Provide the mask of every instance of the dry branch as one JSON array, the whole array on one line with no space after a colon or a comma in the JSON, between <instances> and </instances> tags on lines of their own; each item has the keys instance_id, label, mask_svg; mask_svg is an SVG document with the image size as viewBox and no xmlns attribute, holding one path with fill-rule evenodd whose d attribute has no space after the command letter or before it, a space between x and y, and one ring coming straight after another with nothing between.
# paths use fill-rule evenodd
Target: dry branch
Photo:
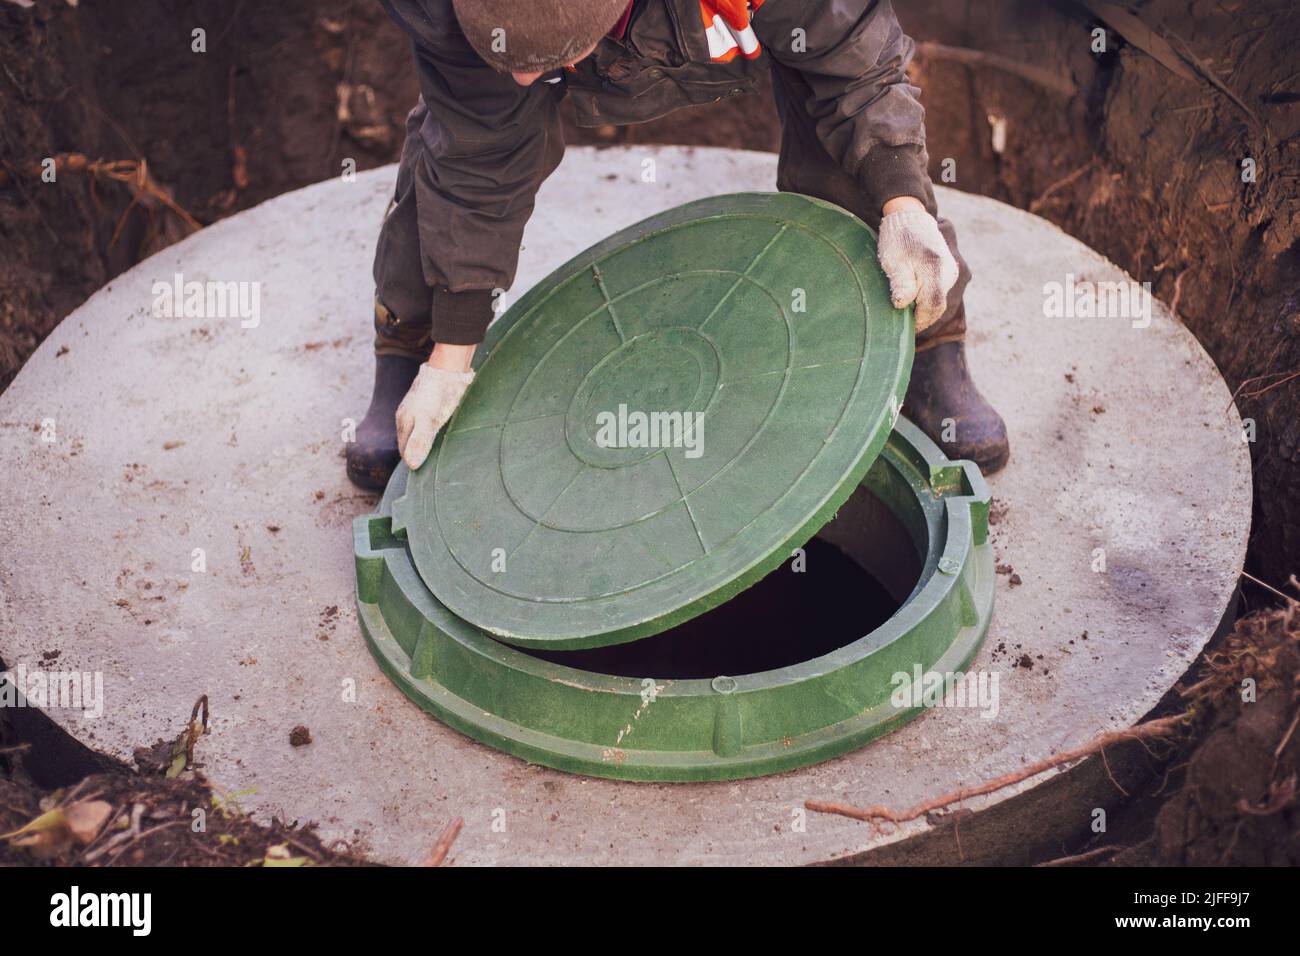
<instances>
[{"instance_id":1,"label":"dry branch","mask_svg":"<svg viewBox=\"0 0 1300 956\"><path fill-rule=\"evenodd\" d=\"M970 798L989 794L1023 781L1051 769L1102 751L1105 747L1130 740L1143 740L1169 736L1176 732L1188 717L1185 713L1153 720L1124 730L1107 732L1082 745L1036 762L1018 771L1000 776L971 787L958 790L924 802L904 812L895 811L882 805L860 808L843 804L808 800L804 806L809 810L840 815L868 822L886 821L897 824L914 820Z\"/></svg>"},{"instance_id":2,"label":"dry branch","mask_svg":"<svg viewBox=\"0 0 1300 956\"><path fill-rule=\"evenodd\" d=\"M433 847L423 866L428 867L436 867L442 864L463 827L463 818L457 817L447 826Z\"/></svg>"},{"instance_id":3,"label":"dry branch","mask_svg":"<svg viewBox=\"0 0 1300 956\"><path fill-rule=\"evenodd\" d=\"M187 227L196 232L203 226L174 200L166 189L150 175L146 160L90 160L82 153L70 152L53 155L55 173L84 173L94 180L115 181L126 185L132 196L132 205L138 204L148 209L162 206L174 213ZM46 170L42 162L20 168L20 174L38 177ZM4 185L13 173L0 167L0 186Z\"/></svg>"}]
</instances>

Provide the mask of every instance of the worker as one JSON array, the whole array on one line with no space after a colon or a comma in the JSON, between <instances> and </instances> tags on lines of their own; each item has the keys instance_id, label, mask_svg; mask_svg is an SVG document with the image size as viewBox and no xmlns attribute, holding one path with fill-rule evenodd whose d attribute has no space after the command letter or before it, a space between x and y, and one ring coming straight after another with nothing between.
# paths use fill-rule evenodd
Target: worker
<instances>
[{"instance_id":1,"label":"worker","mask_svg":"<svg viewBox=\"0 0 1300 956\"><path fill-rule=\"evenodd\" d=\"M348 475L362 487L382 488L401 457L413 469L420 466L472 380L471 361L493 315L497 295L513 283L522 236L540 185L560 162L565 148L558 108L570 96L580 125L631 124L754 90L768 71L782 130L776 188L825 199L851 212L878 232L878 258L897 308L915 303L916 353L903 411L952 458L969 458L987 473L1000 469L1010 454L1005 425L971 380L964 351L963 291L971 276L958 251L953 227L938 212L927 170L923 109L905 71L914 47L885 0L476 0L382 0L390 15L412 39L421 97L409 116L393 201L381 229L374 262L376 372L372 402L347 449Z\"/></svg>"}]
</instances>

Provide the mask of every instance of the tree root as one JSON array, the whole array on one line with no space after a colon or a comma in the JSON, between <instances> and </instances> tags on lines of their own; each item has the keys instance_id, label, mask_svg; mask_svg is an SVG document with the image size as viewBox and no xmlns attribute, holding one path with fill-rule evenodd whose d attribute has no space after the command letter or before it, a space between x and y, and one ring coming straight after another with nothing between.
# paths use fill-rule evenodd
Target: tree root
<instances>
[{"instance_id":1,"label":"tree root","mask_svg":"<svg viewBox=\"0 0 1300 956\"><path fill-rule=\"evenodd\" d=\"M1130 740L1144 740L1167 737L1176 734L1188 719L1188 714L1179 714L1149 721L1124 730L1107 732L1082 745L1036 762L1018 771L1000 776L971 787L963 788L924 802L908 810L900 812L881 805L859 808L844 804L811 800L805 801L805 808L812 811L835 814L873 823L886 822L897 824L908 822L976 796L986 795L1023 781L1046 771L1103 751L1104 747Z\"/></svg>"}]
</instances>

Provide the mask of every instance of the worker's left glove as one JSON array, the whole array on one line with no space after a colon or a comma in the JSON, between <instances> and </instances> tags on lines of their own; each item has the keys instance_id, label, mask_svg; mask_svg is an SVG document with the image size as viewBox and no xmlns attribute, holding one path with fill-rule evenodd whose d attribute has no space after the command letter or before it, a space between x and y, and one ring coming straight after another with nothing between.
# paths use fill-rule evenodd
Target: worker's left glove
<instances>
[{"instance_id":1,"label":"worker's left glove","mask_svg":"<svg viewBox=\"0 0 1300 956\"><path fill-rule=\"evenodd\" d=\"M892 303L899 310L916 301L915 324L918 334L936 322L944 314L948 293L957 282L959 269L934 217L921 208L906 208L883 217L879 233L878 259L890 282Z\"/></svg>"},{"instance_id":2,"label":"worker's left glove","mask_svg":"<svg viewBox=\"0 0 1300 956\"><path fill-rule=\"evenodd\" d=\"M437 433L452 416L474 377L474 372L459 372L434 368L426 364L422 364L413 383L397 409L396 418L398 445L403 459L411 470L418 469L428 456Z\"/></svg>"}]
</instances>

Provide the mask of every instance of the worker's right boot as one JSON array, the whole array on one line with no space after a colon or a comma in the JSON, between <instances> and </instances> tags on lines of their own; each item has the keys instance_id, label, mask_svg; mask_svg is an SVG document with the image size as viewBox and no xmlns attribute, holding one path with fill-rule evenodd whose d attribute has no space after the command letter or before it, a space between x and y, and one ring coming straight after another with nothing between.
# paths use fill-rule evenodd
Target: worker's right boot
<instances>
[{"instance_id":1,"label":"worker's right boot","mask_svg":"<svg viewBox=\"0 0 1300 956\"><path fill-rule=\"evenodd\" d=\"M395 417L397 408L413 382L421 363L415 359L391 355L377 355L373 395L368 411L356 430L355 440L347 445L346 454L347 474L352 483L369 490L383 490L400 460Z\"/></svg>"},{"instance_id":2,"label":"worker's right boot","mask_svg":"<svg viewBox=\"0 0 1300 956\"><path fill-rule=\"evenodd\" d=\"M902 411L953 460L966 459L975 462L986 477L1004 467L1009 458L1009 440L1004 420L982 395L972 380L964 351L964 341L956 340L917 349Z\"/></svg>"}]
</instances>

